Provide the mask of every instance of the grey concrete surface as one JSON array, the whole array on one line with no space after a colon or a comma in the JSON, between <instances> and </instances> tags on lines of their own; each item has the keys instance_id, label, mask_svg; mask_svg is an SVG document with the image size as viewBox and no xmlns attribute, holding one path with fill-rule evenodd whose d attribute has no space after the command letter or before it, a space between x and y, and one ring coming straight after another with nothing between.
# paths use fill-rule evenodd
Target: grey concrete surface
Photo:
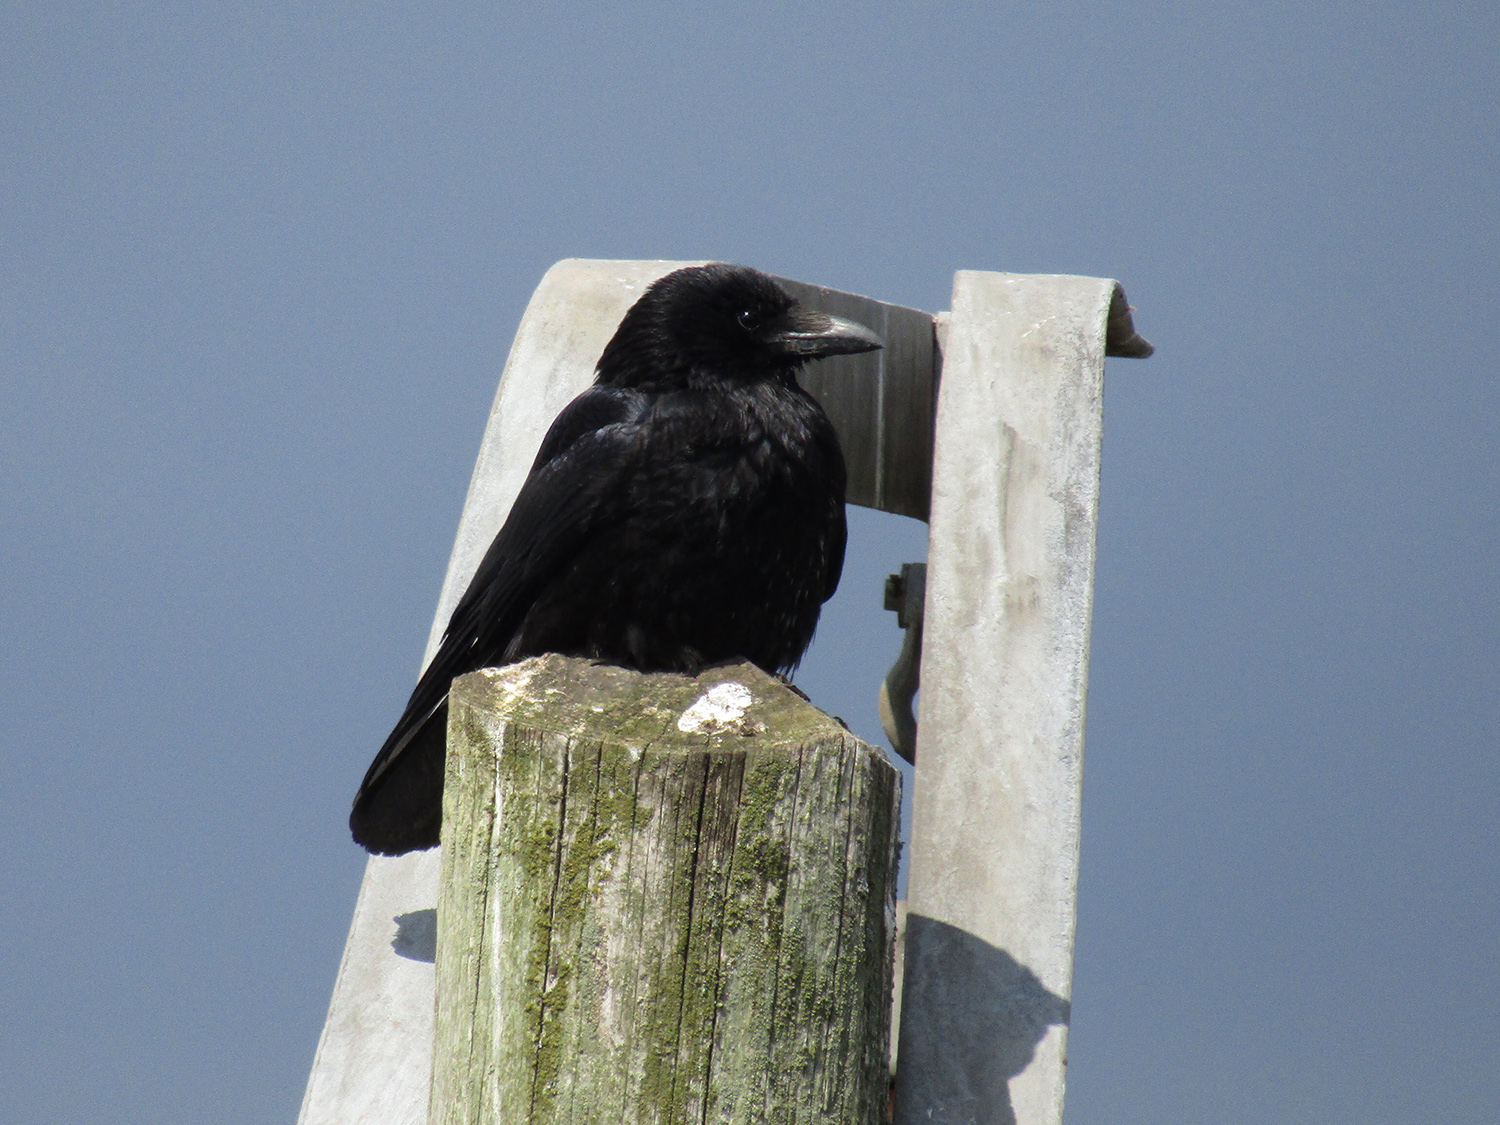
<instances>
[{"instance_id":1,"label":"grey concrete surface","mask_svg":"<svg viewBox=\"0 0 1500 1125\"><path fill-rule=\"evenodd\" d=\"M955 276L952 311L939 334L943 374L938 400L901 1025L899 1042L896 1121L902 1125L1057 1125L1061 1122L1076 905L1085 698L1098 491L1105 325L1115 283L1102 279L962 271Z\"/></svg>"}]
</instances>

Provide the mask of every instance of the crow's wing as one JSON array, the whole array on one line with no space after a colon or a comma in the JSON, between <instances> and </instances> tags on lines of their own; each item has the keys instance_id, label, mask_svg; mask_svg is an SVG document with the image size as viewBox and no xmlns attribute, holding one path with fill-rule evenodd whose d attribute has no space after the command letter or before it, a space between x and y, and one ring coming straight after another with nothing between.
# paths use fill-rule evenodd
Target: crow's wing
<instances>
[{"instance_id":1,"label":"crow's wing","mask_svg":"<svg viewBox=\"0 0 1500 1125\"><path fill-rule=\"evenodd\" d=\"M826 603L836 593L841 577L847 547L847 524L843 504L841 500L833 526L832 533L824 558L824 579L822 595L822 601Z\"/></svg>"},{"instance_id":2,"label":"crow's wing","mask_svg":"<svg viewBox=\"0 0 1500 1125\"><path fill-rule=\"evenodd\" d=\"M372 763L355 799L356 813L429 720L445 704L452 679L467 672L504 662L504 653L541 587L567 565L611 506L606 502L621 484L622 471L639 432L638 420L650 401L638 392L598 385L580 395L555 420L501 530L497 534L452 615L437 653L422 675L400 719Z\"/></svg>"}]
</instances>

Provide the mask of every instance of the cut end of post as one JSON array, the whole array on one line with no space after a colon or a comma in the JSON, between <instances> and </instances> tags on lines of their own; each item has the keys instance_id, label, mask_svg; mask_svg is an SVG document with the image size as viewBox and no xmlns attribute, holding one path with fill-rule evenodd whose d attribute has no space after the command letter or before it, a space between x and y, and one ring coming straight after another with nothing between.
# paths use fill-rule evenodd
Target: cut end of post
<instances>
[{"instance_id":1,"label":"cut end of post","mask_svg":"<svg viewBox=\"0 0 1500 1125\"><path fill-rule=\"evenodd\" d=\"M456 679L451 696L484 711L504 711L513 724L575 737L604 739L625 745L700 749L759 736L762 745L800 744L822 736L845 733L834 718L812 706L794 690L749 662L714 665L693 676L668 673L644 673L605 663L549 654L502 667L481 670Z\"/></svg>"}]
</instances>

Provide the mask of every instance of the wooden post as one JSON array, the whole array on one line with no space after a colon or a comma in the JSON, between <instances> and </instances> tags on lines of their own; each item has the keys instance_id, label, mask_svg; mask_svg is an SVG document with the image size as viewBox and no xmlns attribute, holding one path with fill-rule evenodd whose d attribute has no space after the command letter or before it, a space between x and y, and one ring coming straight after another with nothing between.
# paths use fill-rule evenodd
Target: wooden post
<instances>
[{"instance_id":1,"label":"wooden post","mask_svg":"<svg viewBox=\"0 0 1500 1125\"><path fill-rule=\"evenodd\" d=\"M789 1121L849 1124L885 1122L900 775L879 754L783 685L748 664L712 668L698 676L646 675L578 659L547 656L459 678L451 695L437 954L437 1025L429 1123L640 1123Z\"/></svg>"}]
</instances>

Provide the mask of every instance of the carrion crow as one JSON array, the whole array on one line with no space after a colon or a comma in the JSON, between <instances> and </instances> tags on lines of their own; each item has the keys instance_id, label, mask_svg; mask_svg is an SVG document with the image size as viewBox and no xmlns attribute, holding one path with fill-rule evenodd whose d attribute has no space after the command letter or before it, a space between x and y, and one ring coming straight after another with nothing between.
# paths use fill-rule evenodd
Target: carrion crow
<instances>
[{"instance_id":1,"label":"carrion crow","mask_svg":"<svg viewBox=\"0 0 1500 1125\"><path fill-rule=\"evenodd\" d=\"M404 712L376 756L355 798L349 824L355 840L373 853L400 854L439 843L449 687L456 675L548 652L591 657L645 671L695 672L707 664L744 657L773 675L789 673L811 643L821 606L837 589L845 548L845 466L834 429L821 408L795 379L809 359L878 349L880 338L861 325L802 308L768 276L746 267L714 264L675 271L654 282L629 310L598 361L595 384L571 402L553 423L505 522L476 571Z\"/></svg>"}]
</instances>

